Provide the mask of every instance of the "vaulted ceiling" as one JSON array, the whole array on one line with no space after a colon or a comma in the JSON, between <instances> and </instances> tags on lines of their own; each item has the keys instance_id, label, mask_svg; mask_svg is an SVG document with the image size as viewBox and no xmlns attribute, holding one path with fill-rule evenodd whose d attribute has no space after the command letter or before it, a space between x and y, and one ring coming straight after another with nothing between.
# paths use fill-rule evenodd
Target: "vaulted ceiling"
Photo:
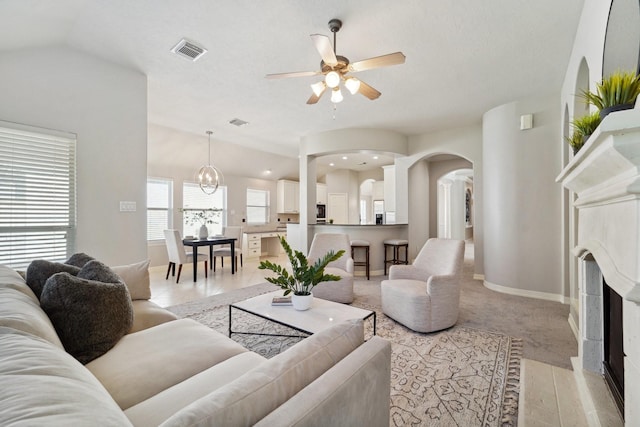
<instances>
[{"instance_id":1,"label":"vaulted ceiling","mask_svg":"<svg viewBox=\"0 0 640 427\"><path fill-rule=\"evenodd\" d=\"M308 134L343 128L368 128L389 129L409 135L480 123L482 114L493 107L534 94L559 92L584 0L460 0L452 1L418 0L387 1L381 0L180 0L4 0L0 2L0 26L5 36L0 39L0 51L52 45L65 45L142 72L148 76L148 115L151 123L199 135L212 128L216 140L296 158L301 137ZM277 80L264 79L266 74L320 69L320 58L309 36L316 33L331 35L326 23L333 18L340 18L344 24L337 37L337 53L354 61L398 51L406 55L406 64L359 72L357 76L383 93L374 102L360 95L345 94L345 100L334 107L327 95L315 105L305 105L317 76ZM209 50L202 58L193 63L174 54L170 49L184 37ZM238 128L228 122L236 117L250 123Z\"/></svg>"}]
</instances>

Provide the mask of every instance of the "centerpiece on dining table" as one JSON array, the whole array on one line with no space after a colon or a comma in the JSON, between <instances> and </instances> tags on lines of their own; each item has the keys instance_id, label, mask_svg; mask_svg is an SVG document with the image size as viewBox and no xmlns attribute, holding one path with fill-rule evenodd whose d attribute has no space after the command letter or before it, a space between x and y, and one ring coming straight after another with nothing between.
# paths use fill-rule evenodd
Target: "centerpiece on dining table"
<instances>
[{"instance_id":1,"label":"centerpiece on dining table","mask_svg":"<svg viewBox=\"0 0 640 427\"><path fill-rule=\"evenodd\" d=\"M285 291L283 295L286 296L292 293L292 305L297 310L306 310L310 308L313 300L312 288L322 282L335 281L339 281L342 277L331 274L325 274L324 271L328 264L338 259L346 252L343 250L336 252L332 250L311 264L304 254L299 251L292 249L284 237L280 236L279 240L287 255L290 262L291 273L284 267L266 260L260 262L259 269L273 271L277 275L265 277L267 281L276 285Z\"/></svg>"}]
</instances>

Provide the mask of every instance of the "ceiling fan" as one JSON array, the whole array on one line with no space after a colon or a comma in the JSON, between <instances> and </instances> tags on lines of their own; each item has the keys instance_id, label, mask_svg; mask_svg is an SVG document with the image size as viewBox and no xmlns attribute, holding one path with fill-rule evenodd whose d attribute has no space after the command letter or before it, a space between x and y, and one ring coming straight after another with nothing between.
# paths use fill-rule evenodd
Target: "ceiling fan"
<instances>
[{"instance_id":1,"label":"ceiling fan","mask_svg":"<svg viewBox=\"0 0 640 427\"><path fill-rule=\"evenodd\" d=\"M382 93L361 80L348 74L391 65L401 64L405 62L405 55L401 52L396 52L351 63L347 58L336 54L336 33L342 28L342 22L338 19L331 19L328 24L334 38L332 47L329 37L321 34L312 34L311 38L322 59L320 66L320 71L308 71L273 74L268 74L265 78L272 79L324 75L324 79L311 85L313 92L306 104L316 104L328 88L331 92L331 101L336 104L344 100L340 88L341 82L351 94L359 93L372 100L377 99Z\"/></svg>"}]
</instances>

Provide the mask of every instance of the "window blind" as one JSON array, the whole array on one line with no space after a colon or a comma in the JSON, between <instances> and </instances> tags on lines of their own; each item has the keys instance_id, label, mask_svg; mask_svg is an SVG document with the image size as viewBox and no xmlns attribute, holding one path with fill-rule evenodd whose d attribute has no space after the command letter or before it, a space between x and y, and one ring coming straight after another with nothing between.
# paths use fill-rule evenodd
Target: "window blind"
<instances>
[{"instance_id":1,"label":"window blind","mask_svg":"<svg viewBox=\"0 0 640 427\"><path fill-rule=\"evenodd\" d=\"M253 189L247 188L247 223L250 224L260 225L267 224L269 216L269 191Z\"/></svg>"},{"instance_id":2,"label":"window blind","mask_svg":"<svg viewBox=\"0 0 640 427\"><path fill-rule=\"evenodd\" d=\"M25 268L34 259L47 259L53 261L64 261L75 249L76 225L76 140L75 135L4 122L0 122L0 263L17 269Z\"/></svg>"},{"instance_id":3,"label":"window blind","mask_svg":"<svg viewBox=\"0 0 640 427\"><path fill-rule=\"evenodd\" d=\"M170 211L172 204L172 198L173 182L167 179L153 178L147 179L147 240L164 240L164 230L172 228Z\"/></svg>"},{"instance_id":4,"label":"window blind","mask_svg":"<svg viewBox=\"0 0 640 427\"><path fill-rule=\"evenodd\" d=\"M183 182L183 210L186 212L207 209L222 209L220 213L214 216L216 223L212 224L206 224L210 234L222 234L222 229L226 222L226 218L227 186L219 186L216 192L211 195L204 194L197 183ZM195 224L188 221L187 215L183 214L183 234L188 235L193 234L197 235L200 224Z\"/></svg>"}]
</instances>

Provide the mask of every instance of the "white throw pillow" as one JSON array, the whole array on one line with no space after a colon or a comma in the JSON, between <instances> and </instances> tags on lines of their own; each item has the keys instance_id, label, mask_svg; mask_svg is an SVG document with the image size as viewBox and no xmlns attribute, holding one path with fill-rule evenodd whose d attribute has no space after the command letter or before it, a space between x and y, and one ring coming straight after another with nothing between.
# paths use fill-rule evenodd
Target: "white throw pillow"
<instances>
[{"instance_id":1,"label":"white throw pillow","mask_svg":"<svg viewBox=\"0 0 640 427\"><path fill-rule=\"evenodd\" d=\"M132 300L147 300L151 299L150 281L148 269L150 261L146 260L137 263L126 265L111 267L112 270L122 278L128 289Z\"/></svg>"}]
</instances>

